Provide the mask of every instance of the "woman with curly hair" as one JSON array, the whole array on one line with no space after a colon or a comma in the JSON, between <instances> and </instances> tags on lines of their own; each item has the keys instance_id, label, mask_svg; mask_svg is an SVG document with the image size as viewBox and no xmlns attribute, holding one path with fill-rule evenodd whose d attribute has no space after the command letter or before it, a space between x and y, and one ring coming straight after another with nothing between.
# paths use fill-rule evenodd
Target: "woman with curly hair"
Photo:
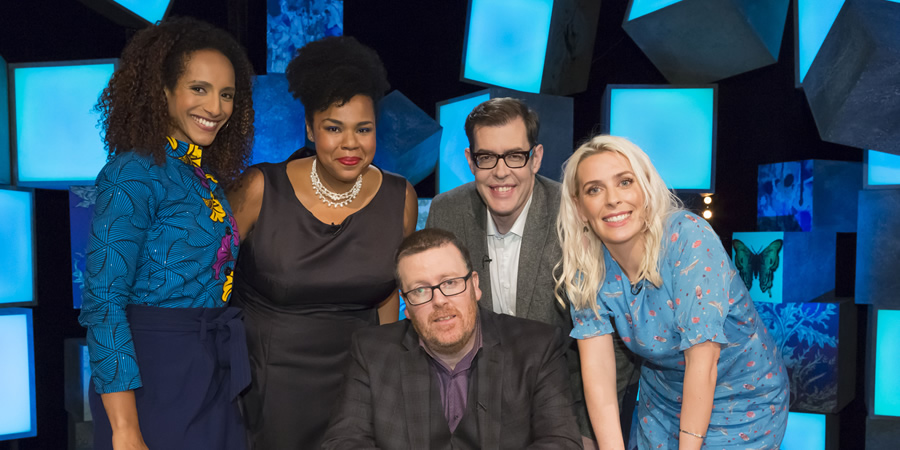
<instances>
[{"instance_id":1,"label":"woman with curly hair","mask_svg":"<svg viewBox=\"0 0 900 450\"><path fill-rule=\"evenodd\" d=\"M557 228L563 250L562 273L557 282L571 300L574 327L570 335L578 340L588 412L601 449L620 449L624 447L617 408L615 364L611 334L614 324L626 346L644 359L638 408L639 449L778 448L785 432L789 399L787 374L779 350L760 319L753 302L715 232L705 220L683 209L677 198L667 188L645 152L624 138L598 135L580 147L565 163Z\"/></svg>"},{"instance_id":2,"label":"woman with curly hair","mask_svg":"<svg viewBox=\"0 0 900 450\"><path fill-rule=\"evenodd\" d=\"M303 149L282 163L256 165L248 170L238 188L229 194L239 226L246 237L235 271L234 301L244 309L253 380L244 401L252 448L267 449L319 448L348 364L351 333L359 328L398 320L398 298L391 260L403 237L414 230L417 216L416 192L405 179L372 166L376 143L376 106L388 87L385 70L376 52L350 37L332 37L306 44L289 64L286 74L291 92L305 105L307 138L316 145L313 157L301 157Z\"/></svg>"},{"instance_id":3,"label":"woman with curly hair","mask_svg":"<svg viewBox=\"0 0 900 450\"><path fill-rule=\"evenodd\" d=\"M194 19L175 19L138 31L123 51L118 67L97 103L110 159L97 178L97 197L87 255L87 272L80 323L86 327L93 382L90 399L94 422L96 449L246 449L246 436L237 406L237 396L249 383L249 370L241 311L228 305L240 234L223 191L247 165L254 131L251 89L252 68L242 48L228 33Z\"/></svg>"}]
</instances>

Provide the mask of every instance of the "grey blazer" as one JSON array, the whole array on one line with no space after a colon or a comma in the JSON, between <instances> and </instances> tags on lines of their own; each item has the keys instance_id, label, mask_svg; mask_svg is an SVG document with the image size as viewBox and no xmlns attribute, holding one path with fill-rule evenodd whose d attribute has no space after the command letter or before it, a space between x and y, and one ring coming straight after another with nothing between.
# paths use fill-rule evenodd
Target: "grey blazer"
<instances>
[{"instance_id":1,"label":"grey blazer","mask_svg":"<svg viewBox=\"0 0 900 450\"><path fill-rule=\"evenodd\" d=\"M568 308L563 308L555 298L554 266L562 259L562 251L555 229L561 198L560 183L536 174L532 201L522 237L517 282L516 316L534 320L557 326L567 335L572 330L572 321ZM480 303L481 308L491 309L493 305L488 257L486 221L488 213L486 205L477 191L473 181L447 192L437 195L432 202L426 226L452 231L466 246L470 252L474 269L479 273L479 286L483 294ZM579 357L575 341L570 339L567 357L569 361L570 377L579 425L583 436L593 436L584 400ZM626 387L636 381L638 373L635 369L634 357L616 335L614 339L617 369L617 389L621 410Z\"/></svg>"},{"instance_id":2,"label":"grey blazer","mask_svg":"<svg viewBox=\"0 0 900 450\"><path fill-rule=\"evenodd\" d=\"M474 376L477 381L477 414L480 448L487 450L512 449L582 449L582 443L574 417L564 358L565 338L559 330L544 324L481 310L479 314L482 328L483 345L474 362ZM324 450L391 449L434 449L429 426L433 385L429 357L419 343L419 337L408 319L388 325L364 328L354 333L351 346L351 358L343 392L336 406L322 446Z\"/></svg>"}]
</instances>

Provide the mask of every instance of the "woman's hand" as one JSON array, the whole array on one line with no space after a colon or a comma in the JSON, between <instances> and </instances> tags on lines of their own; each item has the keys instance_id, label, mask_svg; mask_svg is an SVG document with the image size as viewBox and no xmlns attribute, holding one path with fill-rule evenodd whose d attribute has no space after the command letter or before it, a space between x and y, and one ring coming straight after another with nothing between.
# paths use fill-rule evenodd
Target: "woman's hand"
<instances>
[{"instance_id":1,"label":"woman's hand","mask_svg":"<svg viewBox=\"0 0 900 450\"><path fill-rule=\"evenodd\" d=\"M149 449L143 440L139 427L130 427L126 429L121 429L112 433L112 444L114 450L149 450Z\"/></svg>"},{"instance_id":2,"label":"woman's hand","mask_svg":"<svg viewBox=\"0 0 900 450\"><path fill-rule=\"evenodd\" d=\"M605 450L624 450L624 444L619 417L618 402L616 386L616 368L612 337L611 334L600 336L577 341L580 357L585 399L589 415L599 448Z\"/></svg>"}]
</instances>

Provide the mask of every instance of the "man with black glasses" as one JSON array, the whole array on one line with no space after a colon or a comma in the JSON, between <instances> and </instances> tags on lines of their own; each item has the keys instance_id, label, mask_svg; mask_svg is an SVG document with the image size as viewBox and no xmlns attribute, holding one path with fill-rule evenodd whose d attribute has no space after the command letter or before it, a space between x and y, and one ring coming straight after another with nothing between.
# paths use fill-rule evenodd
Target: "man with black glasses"
<instances>
[{"instance_id":1,"label":"man with black glasses","mask_svg":"<svg viewBox=\"0 0 900 450\"><path fill-rule=\"evenodd\" d=\"M370 448L391 449L582 449L582 443L574 415L565 358L566 337L560 329L542 323L494 313L477 307L482 292L479 288L479 274L473 267L467 250L450 231L427 228L410 235L401 243L395 261L395 274L411 320L358 330L354 335L345 387L325 436L323 450Z\"/></svg>"},{"instance_id":2,"label":"man with black glasses","mask_svg":"<svg viewBox=\"0 0 900 450\"><path fill-rule=\"evenodd\" d=\"M436 196L432 203L426 226L445 229L454 233L471 252L476 268L481 275L480 288L483 293L481 307L496 312L535 320L557 326L567 335L572 327L569 311L555 300L554 268L561 259L561 250L555 228L560 202L560 184L539 174L544 148L538 141L540 125L538 115L520 100L511 98L495 98L477 105L466 119L465 128L470 147L464 150L475 181ZM580 365L576 345L570 341L567 354L579 425L584 436L593 437L583 399ZM617 386L620 404L629 381L637 379L632 356L616 337Z\"/></svg>"}]
</instances>

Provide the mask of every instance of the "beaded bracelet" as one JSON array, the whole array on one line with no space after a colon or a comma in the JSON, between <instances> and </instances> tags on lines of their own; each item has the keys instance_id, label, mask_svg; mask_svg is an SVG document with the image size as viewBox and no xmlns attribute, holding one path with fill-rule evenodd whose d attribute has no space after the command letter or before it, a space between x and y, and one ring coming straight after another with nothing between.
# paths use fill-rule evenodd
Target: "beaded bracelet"
<instances>
[{"instance_id":1,"label":"beaded bracelet","mask_svg":"<svg viewBox=\"0 0 900 450\"><path fill-rule=\"evenodd\" d=\"M701 439L705 439L706 435L701 435L690 432L683 429L680 429L681 432L687 434Z\"/></svg>"}]
</instances>

